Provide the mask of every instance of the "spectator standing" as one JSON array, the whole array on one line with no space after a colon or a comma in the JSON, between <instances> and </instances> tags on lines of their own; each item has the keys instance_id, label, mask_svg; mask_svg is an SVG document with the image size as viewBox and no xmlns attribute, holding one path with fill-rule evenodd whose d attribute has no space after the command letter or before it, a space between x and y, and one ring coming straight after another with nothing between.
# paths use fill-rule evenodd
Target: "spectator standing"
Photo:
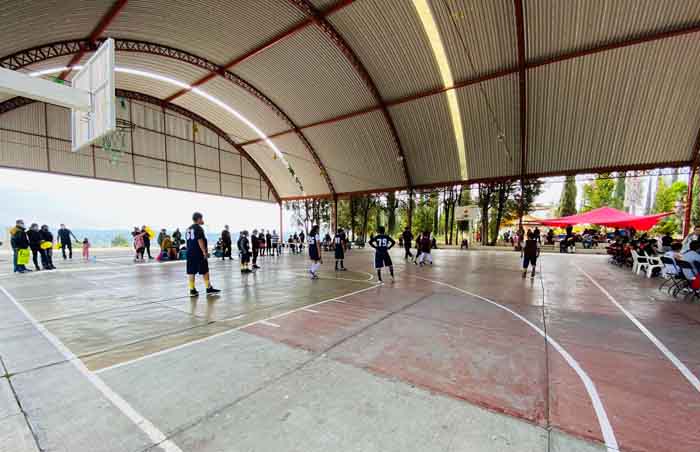
<instances>
[{"instance_id":1,"label":"spectator standing","mask_svg":"<svg viewBox=\"0 0 700 452\"><path fill-rule=\"evenodd\" d=\"M41 269L38 263L37 256L41 256L41 260L42 264L44 270L48 270L46 263L45 250L41 246L41 236L38 224L32 223L30 227L27 231L27 235L29 242L30 249L32 254L32 258L36 271L40 271Z\"/></svg>"},{"instance_id":2,"label":"spectator standing","mask_svg":"<svg viewBox=\"0 0 700 452\"><path fill-rule=\"evenodd\" d=\"M26 232L23 220L17 220L11 240L13 249L15 252L16 272L21 273L31 272L32 271L26 268L26 261L28 264L29 250L29 241Z\"/></svg>"},{"instance_id":3,"label":"spectator standing","mask_svg":"<svg viewBox=\"0 0 700 452\"><path fill-rule=\"evenodd\" d=\"M266 251L268 255L272 255L273 254L272 243L272 235L269 230L268 230L265 236L266 244Z\"/></svg>"},{"instance_id":4,"label":"spectator standing","mask_svg":"<svg viewBox=\"0 0 700 452\"><path fill-rule=\"evenodd\" d=\"M251 241L252 255L252 269L257 269L261 268L257 265L257 263L260 247L260 242L257 229L252 231Z\"/></svg>"},{"instance_id":5,"label":"spectator standing","mask_svg":"<svg viewBox=\"0 0 700 452\"><path fill-rule=\"evenodd\" d=\"M65 226L65 224L61 224L59 229L57 233L61 247L63 259L67 259L66 252L66 248L68 248L68 258L72 260L72 246L71 237L77 242L78 240L72 232L72 231Z\"/></svg>"},{"instance_id":6,"label":"spectator standing","mask_svg":"<svg viewBox=\"0 0 700 452\"><path fill-rule=\"evenodd\" d=\"M40 230L41 244L40 246L44 249L44 255L46 259L45 267L51 270L55 270L56 269L53 263L52 257L53 251L53 243L54 239L53 235L50 231L48 225L42 225Z\"/></svg>"},{"instance_id":7,"label":"spectator standing","mask_svg":"<svg viewBox=\"0 0 700 452\"><path fill-rule=\"evenodd\" d=\"M413 235L408 225L402 233L402 238L403 244L405 251L405 259L413 258L413 254L411 252L411 245L413 242Z\"/></svg>"},{"instance_id":8,"label":"spectator standing","mask_svg":"<svg viewBox=\"0 0 700 452\"><path fill-rule=\"evenodd\" d=\"M89 252L91 244L86 236L82 242L82 256L83 260L87 262L90 259Z\"/></svg>"},{"instance_id":9,"label":"spectator standing","mask_svg":"<svg viewBox=\"0 0 700 452\"><path fill-rule=\"evenodd\" d=\"M150 244L151 238L149 234L147 226L143 225L141 231L143 234L143 245L146 252L150 261L151 260L153 259L150 249Z\"/></svg>"},{"instance_id":10,"label":"spectator standing","mask_svg":"<svg viewBox=\"0 0 700 452\"><path fill-rule=\"evenodd\" d=\"M232 240L230 231L228 225L225 225L221 233L222 251L222 260L225 260L227 256L232 261Z\"/></svg>"}]
</instances>

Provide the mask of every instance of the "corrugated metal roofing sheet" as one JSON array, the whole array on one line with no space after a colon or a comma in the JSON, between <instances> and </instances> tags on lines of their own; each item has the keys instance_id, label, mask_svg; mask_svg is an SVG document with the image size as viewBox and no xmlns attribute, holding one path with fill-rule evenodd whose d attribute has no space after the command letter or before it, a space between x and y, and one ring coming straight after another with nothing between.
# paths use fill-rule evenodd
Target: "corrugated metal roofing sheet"
<instances>
[{"instance_id":1,"label":"corrugated metal roofing sheet","mask_svg":"<svg viewBox=\"0 0 700 452\"><path fill-rule=\"evenodd\" d=\"M611 0L529 0L524 3L525 24L527 39L527 55L529 59L539 59L637 37L650 33L674 30L700 22L700 2L689 0Z\"/></svg>"},{"instance_id":2,"label":"corrugated metal roofing sheet","mask_svg":"<svg viewBox=\"0 0 700 452\"><path fill-rule=\"evenodd\" d=\"M293 134L289 134L278 137L272 140L275 145L284 153L286 158L303 184L304 190L307 195L322 194L326 194L330 193L329 187L321 173L321 169L316 163L312 156L297 135Z\"/></svg>"},{"instance_id":3,"label":"corrugated metal roofing sheet","mask_svg":"<svg viewBox=\"0 0 700 452\"><path fill-rule=\"evenodd\" d=\"M257 0L253 2L246 0L210 0L205 3L185 0L131 0L107 30L107 35L150 41L182 49L217 62L223 64L256 47L304 19L303 14L286 2L275 0Z\"/></svg>"},{"instance_id":4,"label":"corrugated metal roofing sheet","mask_svg":"<svg viewBox=\"0 0 700 452\"><path fill-rule=\"evenodd\" d=\"M409 1L394 2L383 0L364 0L358 1L329 17L330 21L355 52L372 77L383 98L390 99L401 97L441 86L442 82L433 53L413 4Z\"/></svg>"},{"instance_id":5,"label":"corrugated metal roofing sheet","mask_svg":"<svg viewBox=\"0 0 700 452\"><path fill-rule=\"evenodd\" d=\"M11 0L0 2L0 55L4 56L22 50L50 42L73 39L84 39L97 25L100 19L110 8L113 4L113 0L81 0L47 1Z\"/></svg>"},{"instance_id":6,"label":"corrugated metal roofing sheet","mask_svg":"<svg viewBox=\"0 0 700 452\"><path fill-rule=\"evenodd\" d=\"M268 135L288 129L289 125L275 113L270 107L230 81L217 77L199 88L219 99L237 111ZM179 98L175 99L174 103L188 107L184 105L192 101L184 98L194 98L209 105L212 111L216 110L221 114L228 116L230 121L234 121L238 124L225 131L243 140L249 140L258 138L254 131L238 119L232 117L229 113L194 93L189 93Z\"/></svg>"},{"instance_id":7,"label":"corrugated metal roofing sheet","mask_svg":"<svg viewBox=\"0 0 700 452\"><path fill-rule=\"evenodd\" d=\"M301 192L291 176L288 170L281 161L272 159L273 153L266 144L253 144L245 147L246 151L254 158L261 168L270 179L281 197L297 196L301 195Z\"/></svg>"},{"instance_id":8,"label":"corrugated metal roofing sheet","mask_svg":"<svg viewBox=\"0 0 700 452\"><path fill-rule=\"evenodd\" d=\"M608 167L618 165L652 164L666 162L690 160L692 147L700 126L700 97L693 94L700 91L700 77L696 74L700 59L700 42L692 35L667 40L603 53L540 68L530 72L528 83L529 113L529 145L528 172L534 173Z\"/></svg>"},{"instance_id":9,"label":"corrugated metal roofing sheet","mask_svg":"<svg viewBox=\"0 0 700 452\"><path fill-rule=\"evenodd\" d=\"M455 81L470 79L483 74L517 66L517 43L514 4L512 0L494 0L484 1L462 0L432 0L431 4L439 27Z\"/></svg>"},{"instance_id":10,"label":"corrugated metal roofing sheet","mask_svg":"<svg viewBox=\"0 0 700 452\"><path fill-rule=\"evenodd\" d=\"M439 94L389 108L396 127L405 153L409 171L415 184L426 184L448 180L457 180L461 178L460 171L460 162L446 95Z\"/></svg>"},{"instance_id":11,"label":"corrugated metal roofing sheet","mask_svg":"<svg viewBox=\"0 0 700 452\"><path fill-rule=\"evenodd\" d=\"M457 90L465 137L467 165L469 179L476 179L515 175L519 175L521 162L519 117L518 76L513 75L462 88ZM502 133L503 139L498 138Z\"/></svg>"},{"instance_id":12,"label":"corrugated metal roofing sheet","mask_svg":"<svg viewBox=\"0 0 700 452\"><path fill-rule=\"evenodd\" d=\"M295 123L302 125L368 107L374 104L374 100L363 82L342 54L329 40L325 35L314 27L309 27L234 68L234 72L245 79L250 80L290 116Z\"/></svg>"},{"instance_id":13,"label":"corrugated metal roofing sheet","mask_svg":"<svg viewBox=\"0 0 700 452\"><path fill-rule=\"evenodd\" d=\"M373 112L346 120L306 129L305 134L322 160L329 163L326 167L330 174L337 192L355 191L376 188L404 186L406 182L397 148L386 122L381 112Z\"/></svg>"}]
</instances>

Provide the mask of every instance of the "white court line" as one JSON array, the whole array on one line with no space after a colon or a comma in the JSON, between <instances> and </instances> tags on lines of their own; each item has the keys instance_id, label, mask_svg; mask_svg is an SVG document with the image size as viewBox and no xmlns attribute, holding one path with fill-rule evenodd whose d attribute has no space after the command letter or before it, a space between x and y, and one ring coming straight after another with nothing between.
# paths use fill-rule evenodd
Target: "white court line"
<instances>
[{"instance_id":1,"label":"white court line","mask_svg":"<svg viewBox=\"0 0 700 452\"><path fill-rule=\"evenodd\" d=\"M270 322L265 320L260 320L262 321L257 322L257 324L278 328L280 328L280 325L275 323Z\"/></svg>"},{"instance_id":2,"label":"white court line","mask_svg":"<svg viewBox=\"0 0 700 452\"><path fill-rule=\"evenodd\" d=\"M625 316L634 324L674 365L695 389L700 393L700 381L674 353L669 350L666 346L633 315L628 311L603 287L590 275L578 265L574 264L578 270L582 272Z\"/></svg>"},{"instance_id":3,"label":"white court line","mask_svg":"<svg viewBox=\"0 0 700 452\"><path fill-rule=\"evenodd\" d=\"M4 293L7 297L33 325L68 361L72 363L83 376L118 409L149 437L153 443L162 449L166 452L182 452L182 450L154 425L135 410L129 403L107 386L101 378L90 371L78 357L71 351L55 336L50 332L29 313L4 287L0 286L0 291Z\"/></svg>"},{"instance_id":4,"label":"white court line","mask_svg":"<svg viewBox=\"0 0 700 452\"><path fill-rule=\"evenodd\" d=\"M368 283L375 284L371 282L371 278L366 280L360 279L356 279L337 277L329 277L319 276L318 279L323 280L340 280L353 282ZM302 276L311 279L308 274L305 274L293 272L289 272L289 274L297 276Z\"/></svg>"},{"instance_id":5,"label":"white court line","mask_svg":"<svg viewBox=\"0 0 700 452\"><path fill-rule=\"evenodd\" d=\"M303 311L313 313L319 313L319 311L307 308L306 308L304 309L303 310Z\"/></svg>"},{"instance_id":6,"label":"white court line","mask_svg":"<svg viewBox=\"0 0 700 452\"><path fill-rule=\"evenodd\" d=\"M351 296L374 289L378 285L373 285L350 293L341 295L337 297L325 300L305 306L293 309L284 313L278 314L262 320L257 320L204 338L181 344L177 346L146 355L137 358L100 369L94 372L98 374L106 371L115 369L147 359L159 356L214 339L246 328L261 322L274 320L302 310L306 308L317 306L330 302L335 302L348 303L338 299ZM219 323L220 321L213 323Z\"/></svg>"},{"instance_id":7,"label":"white court line","mask_svg":"<svg viewBox=\"0 0 700 452\"><path fill-rule=\"evenodd\" d=\"M479 299L508 312L526 324L547 340L547 343L551 344L577 374L583 383L590 398L599 423L605 444L608 452L619 452L619 447L614 432L604 407L594 383L580 365L562 346L529 320L518 313L494 301L479 295L449 284L417 276L412 277L422 279L437 284L445 286Z\"/></svg>"}]
</instances>

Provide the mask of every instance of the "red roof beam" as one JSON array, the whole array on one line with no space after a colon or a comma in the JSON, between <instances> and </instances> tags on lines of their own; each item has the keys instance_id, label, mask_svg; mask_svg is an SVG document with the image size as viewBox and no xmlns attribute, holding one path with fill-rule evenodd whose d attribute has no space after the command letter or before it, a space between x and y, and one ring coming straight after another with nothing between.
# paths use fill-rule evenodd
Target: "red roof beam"
<instances>
[{"instance_id":1,"label":"red roof beam","mask_svg":"<svg viewBox=\"0 0 700 452\"><path fill-rule=\"evenodd\" d=\"M90 47L94 47L97 40L105 31L127 4L128 0L117 0L103 17L88 37L88 46ZM78 63L89 49L89 47L82 47L80 52L74 54L67 65L68 69L60 73L58 77L60 79L64 79L69 75L72 70L72 67Z\"/></svg>"},{"instance_id":2,"label":"red roof beam","mask_svg":"<svg viewBox=\"0 0 700 452\"><path fill-rule=\"evenodd\" d=\"M191 87L197 87L219 75L224 71L232 68L263 52L296 34L314 23L314 19L308 17L280 34L275 36L259 46L230 61L222 66L218 71L212 72L190 84ZM353 3L356 0L342 0L320 13L324 17L330 15ZM187 93L189 89L182 89L164 100L170 102L179 97Z\"/></svg>"}]
</instances>

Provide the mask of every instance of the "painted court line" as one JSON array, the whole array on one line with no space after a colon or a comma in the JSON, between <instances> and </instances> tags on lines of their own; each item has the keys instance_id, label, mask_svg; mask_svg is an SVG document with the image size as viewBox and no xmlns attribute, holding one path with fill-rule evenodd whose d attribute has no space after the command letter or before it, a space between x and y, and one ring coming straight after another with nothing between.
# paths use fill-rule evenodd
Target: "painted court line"
<instances>
[{"instance_id":1,"label":"painted court line","mask_svg":"<svg viewBox=\"0 0 700 452\"><path fill-rule=\"evenodd\" d=\"M417 276L412 277L448 287L491 304L511 314L529 326L544 338L564 359L577 374L581 380L590 398L600 426L607 452L619 452L619 447L613 429L610 423L609 419L594 383L576 360L555 340L548 335L540 328L518 313L494 301L479 295L446 283Z\"/></svg>"},{"instance_id":2,"label":"painted court line","mask_svg":"<svg viewBox=\"0 0 700 452\"><path fill-rule=\"evenodd\" d=\"M298 312L306 308L317 306L330 302L335 302L348 303L338 299L351 296L374 289L378 285L373 285L368 287L333 298L314 303L309 305L293 309L270 317L262 320L258 320L206 337L153 353L97 370L93 373L100 373L136 363L140 361L169 353L191 346L218 338L222 336L227 335L254 325L263 321L269 321L286 316L293 313Z\"/></svg>"},{"instance_id":3,"label":"painted court line","mask_svg":"<svg viewBox=\"0 0 700 452\"><path fill-rule=\"evenodd\" d=\"M280 325L275 323L270 322L265 320L262 320L257 323L259 324L272 327L279 328L280 328Z\"/></svg>"},{"instance_id":4,"label":"painted court line","mask_svg":"<svg viewBox=\"0 0 700 452\"><path fill-rule=\"evenodd\" d=\"M71 351L55 336L50 332L29 313L4 287L0 286L0 290L20 311L33 325L67 360L73 364L80 373L118 409L149 437L153 443L162 449L166 452L183 452L175 443L170 440L154 425L135 410L129 403L107 386L101 378L90 371L76 355Z\"/></svg>"},{"instance_id":5,"label":"painted court line","mask_svg":"<svg viewBox=\"0 0 700 452\"><path fill-rule=\"evenodd\" d=\"M589 274L579 266L574 264L578 270L582 272L623 314L651 341L680 372L695 389L696 391L700 392L700 381L676 355L672 352L650 331L633 315L628 311L603 287Z\"/></svg>"},{"instance_id":6,"label":"painted court line","mask_svg":"<svg viewBox=\"0 0 700 452\"><path fill-rule=\"evenodd\" d=\"M307 308L306 308L304 309L303 310L303 311L313 313L319 313L319 311Z\"/></svg>"}]
</instances>

